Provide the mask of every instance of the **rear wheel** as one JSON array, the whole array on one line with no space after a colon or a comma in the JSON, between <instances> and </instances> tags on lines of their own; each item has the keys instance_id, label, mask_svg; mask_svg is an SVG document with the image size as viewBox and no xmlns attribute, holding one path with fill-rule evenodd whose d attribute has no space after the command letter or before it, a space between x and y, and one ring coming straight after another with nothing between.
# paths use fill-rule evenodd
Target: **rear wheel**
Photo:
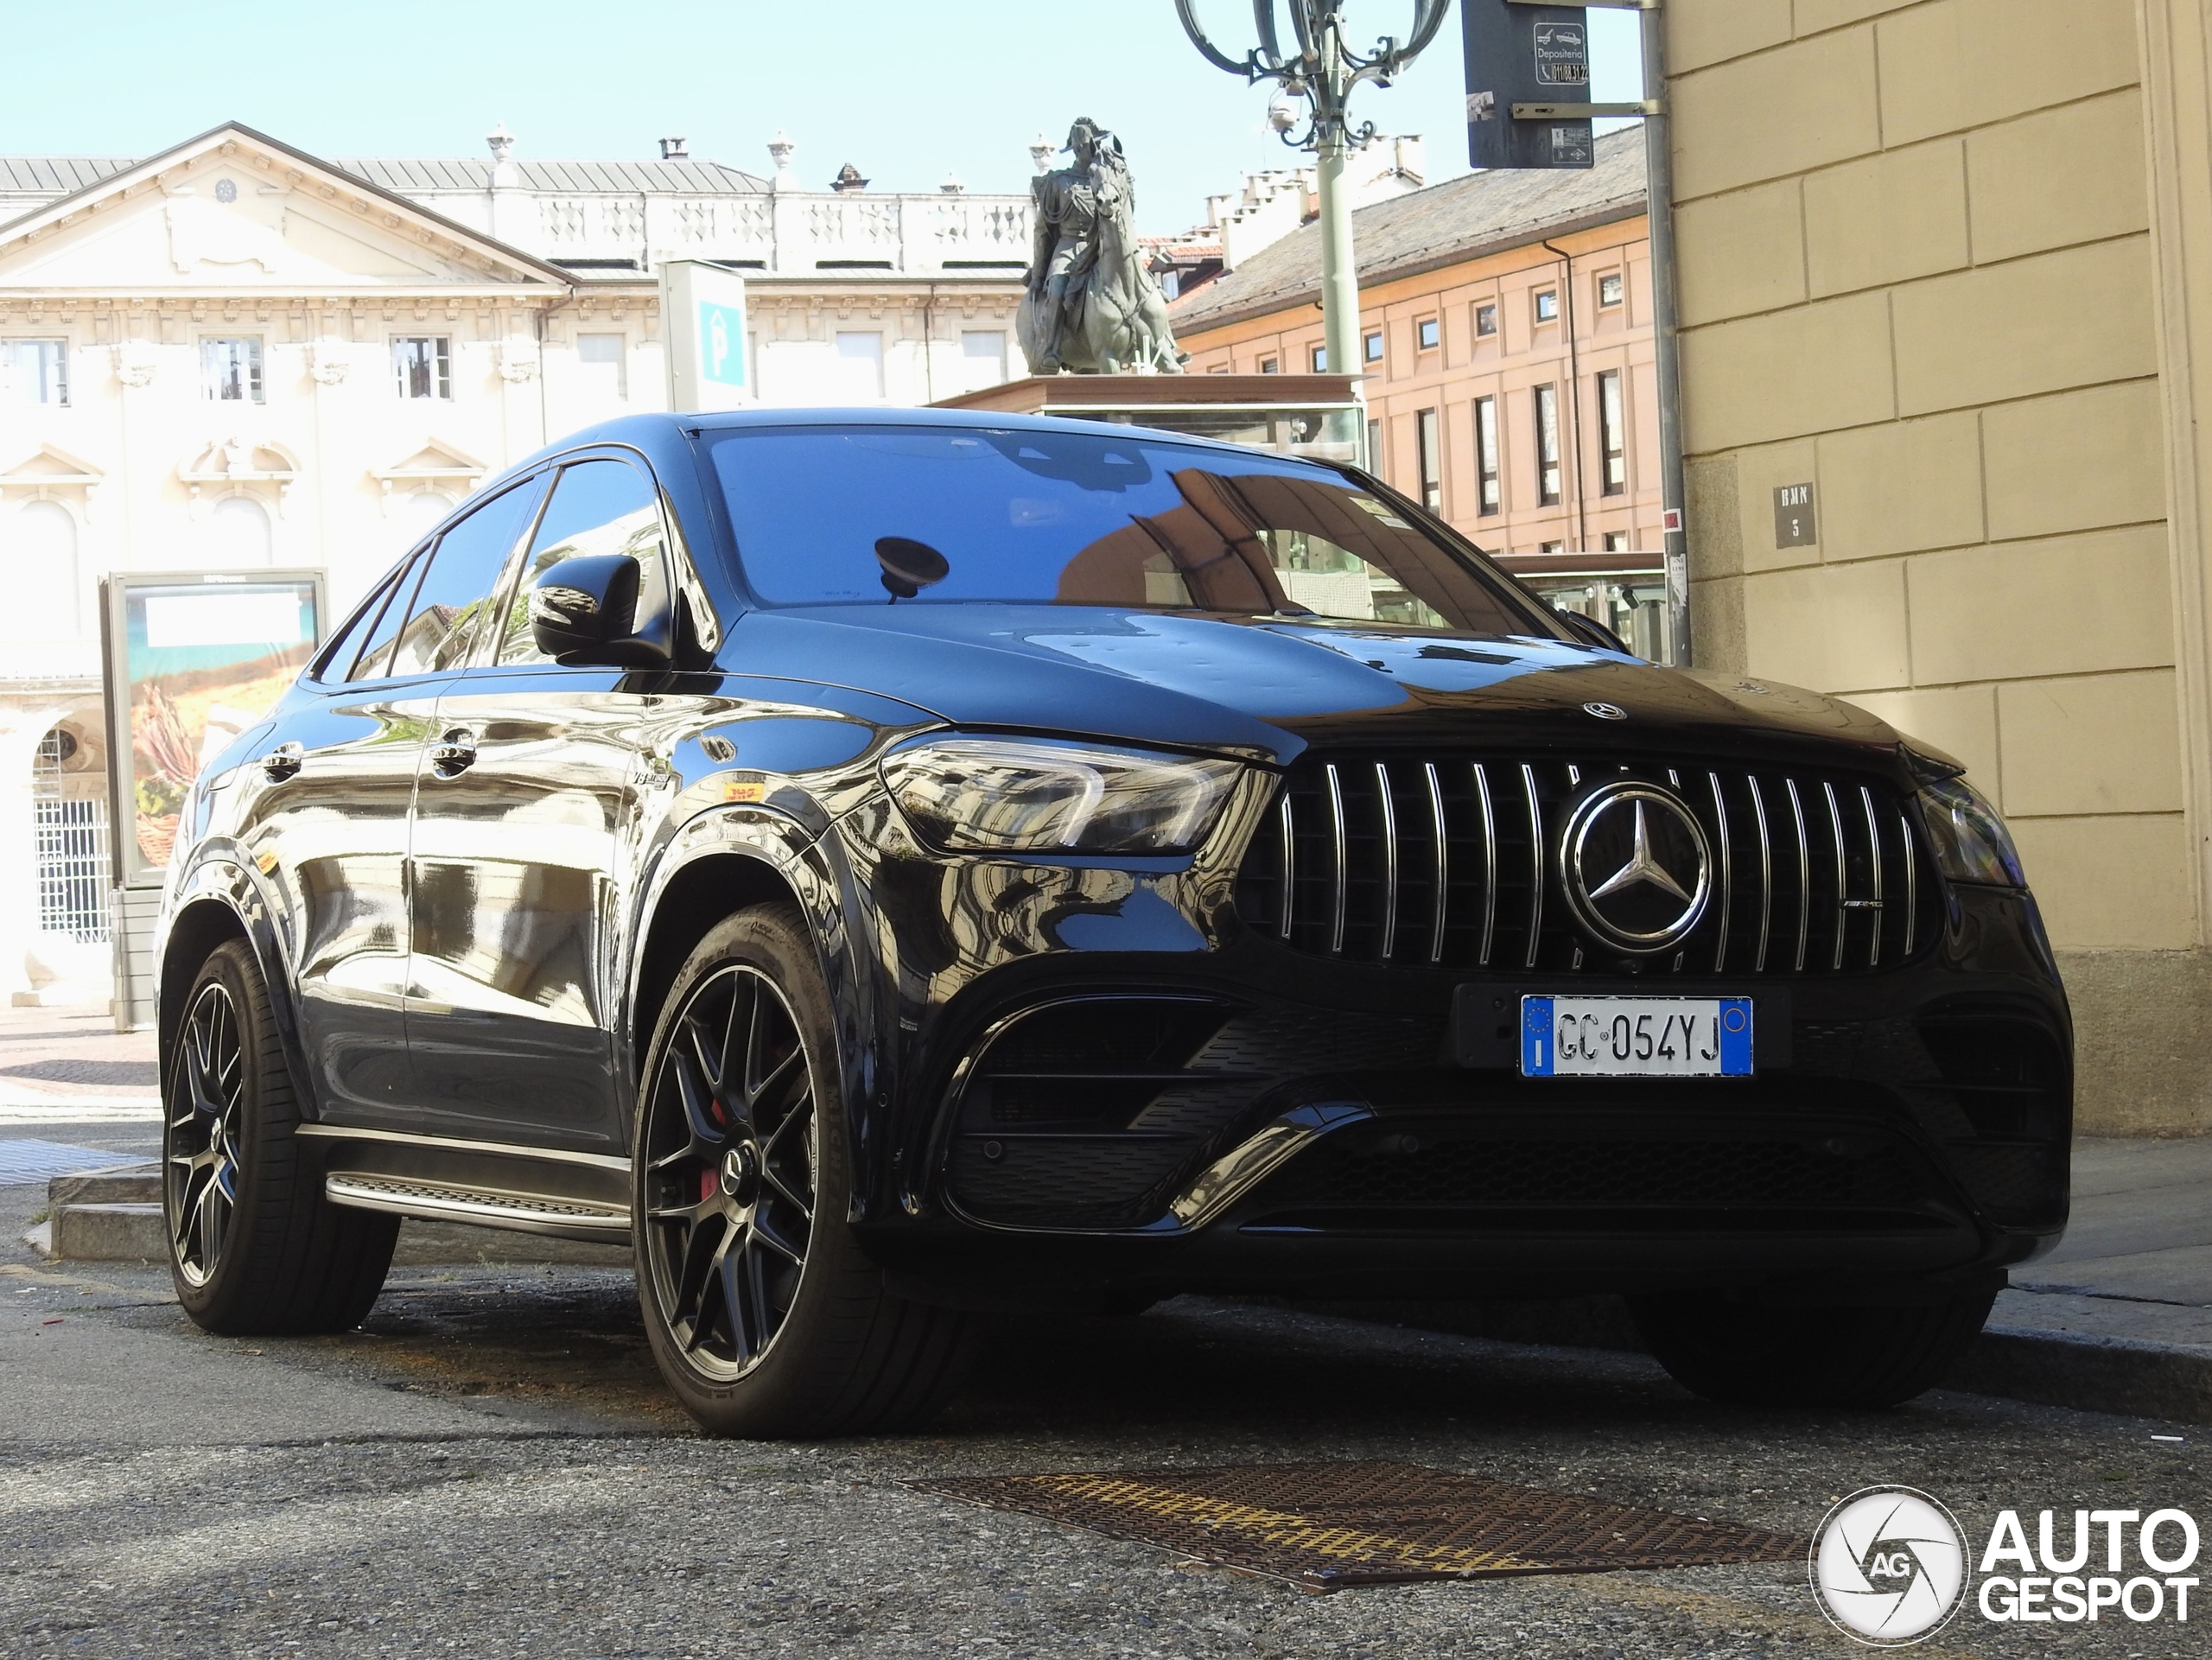
<instances>
[{"instance_id":1,"label":"rear wheel","mask_svg":"<svg viewBox=\"0 0 2212 1660\"><path fill-rule=\"evenodd\" d=\"M245 942L233 939L210 953L194 979L165 1073L162 1189L174 1284L186 1313L203 1328L228 1335L299 1333L348 1329L365 1315L382 1287L397 1238L398 1218L344 1210L324 1199L319 1171L297 1143L298 1104L257 964Z\"/></svg>"},{"instance_id":2,"label":"rear wheel","mask_svg":"<svg viewBox=\"0 0 2212 1660\"><path fill-rule=\"evenodd\" d=\"M1705 1295L1631 1299L1631 1312L1649 1350L1678 1383L1707 1399L1728 1404L1877 1408L1895 1405L1935 1387L1980 1331L1993 1303L1993 1291L1924 1305L1777 1308Z\"/></svg>"},{"instance_id":3,"label":"rear wheel","mask_svg":"<svg viewBox=\"0 0 2212 1660\"><path fill-rule=\"evenodd\" d=\"M837 1082L830 1001L802 919L791 906L762 906L737 913L710 932L672 985L649 1053L633 1159L638 1279L646 1331L665 1380L691 1413L710 1433L760 1437L890 1430L931 1416L959 1383L967 1354L967 1323L960 1314L892 1296L846 1222L853 1183L845 1115Z\"/></svg>"}]
</instances>

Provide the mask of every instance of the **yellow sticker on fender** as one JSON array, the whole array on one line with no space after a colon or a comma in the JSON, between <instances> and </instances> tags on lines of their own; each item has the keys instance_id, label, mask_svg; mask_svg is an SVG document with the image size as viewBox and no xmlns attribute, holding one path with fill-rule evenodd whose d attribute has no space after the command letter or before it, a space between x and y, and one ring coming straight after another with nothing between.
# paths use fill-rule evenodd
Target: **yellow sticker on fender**
<instances>
[{"instance_id":1,"label":"yellow sticker on fender","mask_svg":"<svg viewBox=\"0 0 2212 1660\"><path fill-rule=\"evenodd\" d=\"M721 785L721 799L727 803L752 804L764 800L768 792L768 785L759 774L737 774L724 776Z\"/></svg>"}]
</instances>

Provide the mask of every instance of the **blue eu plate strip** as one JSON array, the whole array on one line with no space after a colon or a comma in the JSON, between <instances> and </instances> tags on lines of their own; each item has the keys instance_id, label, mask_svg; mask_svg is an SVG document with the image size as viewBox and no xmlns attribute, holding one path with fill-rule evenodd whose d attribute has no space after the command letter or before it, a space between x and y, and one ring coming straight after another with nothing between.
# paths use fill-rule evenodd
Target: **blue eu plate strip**
<instances>
[{"instance_id":1,"label":"blue eu plate strip","mask_svg":"<svg viewBox=\"0 0 2212 1660\"><path fill-rule=\"evenodd\" d=\"M1719 1002L1719 1059L1722 1076L1753 1076L1752 1002L1747 998L1728 998Z\"/></svg>"},{"instance_id":2,"label":"blue eu plate strip","mask_svg":"<svg viewBox=\"0 0 2212 1660\"><path fill-rule=\"evenodd\" d=\"M1522 1044L1523 1076L1546 1077L1554 1076L1553 1027L1554 1006L1552 998L1530 996L1522 999Z\"/></svg>"}]
</instances>

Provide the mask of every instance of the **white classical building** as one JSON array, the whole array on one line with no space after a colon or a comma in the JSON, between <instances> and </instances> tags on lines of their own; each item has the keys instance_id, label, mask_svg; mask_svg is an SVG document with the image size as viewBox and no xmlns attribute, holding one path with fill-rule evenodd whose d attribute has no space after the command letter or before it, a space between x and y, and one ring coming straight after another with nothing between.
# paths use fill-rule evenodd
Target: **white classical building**
<instances>
[{"instance_id":1,"label":"white classical building","mask_svg":"<svg viewBox=\"0 0 2212 1660\"><path fill-rule=\"evenodd\" d=\"M655 266L674 256L725 263L746 276L758 396L776 404L919 404L1005 379L1030 237L1027 194L871 194L850 168L836 188L800 188L780 134L768 177L686 156L679 139L647 162L531 162L501 127L483 160L321 160L242 126L226 125L149 158L0 157L0 994L81 995L105 975L104 751L95 587L107 572L312 567L327 570L334 615L480 480L566 431L620 412L665 408Z\"/></svg>"}]
</instances>

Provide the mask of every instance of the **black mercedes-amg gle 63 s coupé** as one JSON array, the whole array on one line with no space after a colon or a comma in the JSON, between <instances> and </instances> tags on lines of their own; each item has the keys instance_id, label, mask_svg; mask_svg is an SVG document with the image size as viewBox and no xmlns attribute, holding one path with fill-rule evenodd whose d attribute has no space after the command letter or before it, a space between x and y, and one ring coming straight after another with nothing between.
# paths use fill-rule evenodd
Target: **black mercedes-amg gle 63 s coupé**
<instances>
[{"instance_id":1,"label":"black mercedes-amg gle 63 s coup\u00e9","mask_svg":"<svg viewBox=\"0 0 2212 1660\"><path fill-rule=\"evenodd\" d=\"M297 1333L351 1326L378 1296L404 1217L632 1244L645 1329L671 1387L712 1431L815 1434L915 1423L956 1388L972 1325L995 1311L1129 1310L1179 1291L1327 1298L1508 1299L1619 1293L1669 1371L1716 1400L1885 1404L1927 1388L1980 1326L2008 1269L2056 1241L2067 1212L2072 1042L2065 996L2007 830L1951 760L1843 702L1743 675L1659 667L1539 601L1434 517L1359 470L1124 426L932 410L633 417L581 433L493 480L385 576L265 720L206 768L186 804L158 935L167 1216L183 1307L213 1331Z\"/></svg>"}]
</instances>

